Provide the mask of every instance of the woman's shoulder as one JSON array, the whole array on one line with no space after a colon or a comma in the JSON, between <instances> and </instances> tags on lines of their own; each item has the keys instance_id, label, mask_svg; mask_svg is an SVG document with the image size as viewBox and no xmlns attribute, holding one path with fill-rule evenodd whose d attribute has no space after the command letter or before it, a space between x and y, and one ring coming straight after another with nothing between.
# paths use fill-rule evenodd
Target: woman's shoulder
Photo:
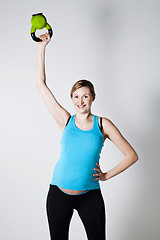
<instances>
[{"instance_id":1,"label":"woman's shoulder","mask_svg":"<svg viewBox=\"0 0 160 240\"><path fill-rule=\"evenodd\" d=\"M109 128L110 130L114 125L110 119L106 117L101 116L97 116L98 118L98 122L101 129L102 126L102 131L104 136L108 137Z\"/></svg>"},{"instance_id":2,"label":"woman's shoulder","mask_svg":"<svg viewBox=\"0 0 160 240\"><path fill-rule=\"evenodd\" d=\"M112 122L109 118L101 116L98 116L97 114L98 120L99 123L101 119L103 123L108 124L106 123L111 123Z\"/></svg>"}]
</instances>

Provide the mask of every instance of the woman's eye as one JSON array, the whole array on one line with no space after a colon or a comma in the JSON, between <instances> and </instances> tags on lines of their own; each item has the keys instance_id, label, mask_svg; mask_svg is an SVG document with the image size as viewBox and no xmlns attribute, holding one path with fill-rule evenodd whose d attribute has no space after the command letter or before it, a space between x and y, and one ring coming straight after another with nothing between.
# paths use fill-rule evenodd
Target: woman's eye
<instances>
[{"instance_id":1,"label":"woman's eye","mask_svg":"<svg viewBox=\"0 0 160 240\"><path fill-rule=\"evenodd\" d=\"M78 96L74 96L74 98L78 98ZM88 98L88 96L85 96L85 98Z\"/></svg>"}]
</instances>

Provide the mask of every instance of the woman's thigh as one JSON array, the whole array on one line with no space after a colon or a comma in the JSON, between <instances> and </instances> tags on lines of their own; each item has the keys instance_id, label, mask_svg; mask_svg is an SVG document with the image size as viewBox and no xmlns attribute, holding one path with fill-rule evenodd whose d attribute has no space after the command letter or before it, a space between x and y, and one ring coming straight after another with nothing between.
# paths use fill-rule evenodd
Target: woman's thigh
<instances>
[{"instance_id":1,"label":"woman's thigh","mask_svg":"<svg viewBox=\"0 0 160 240\"><path fill-rule=\"evenodd\" d=\"M60 191L56 186L52 185L52 187L50 184L50 188L48 193L46 205L47 211L47 215L48 219L49 227L50 232L51 240L68 240L68 236L69 228L70 221L73 214L73 210L72 203L63 192Z\"/></svg>"},{"instance_id":2,"label":"woman's thigh","mask_svg":"<svg viewBox=\"0 0 160 240\"><path fill-rule=\"evenodd\" d=\"M88 240L105 240L106 238L106 229L105 205L102 194L99 188L95 190L88 192L90 193L84 194L83 193L83 197L77 201L76 209L80 217L85 228Z\"/></svg>"}]
</instances>

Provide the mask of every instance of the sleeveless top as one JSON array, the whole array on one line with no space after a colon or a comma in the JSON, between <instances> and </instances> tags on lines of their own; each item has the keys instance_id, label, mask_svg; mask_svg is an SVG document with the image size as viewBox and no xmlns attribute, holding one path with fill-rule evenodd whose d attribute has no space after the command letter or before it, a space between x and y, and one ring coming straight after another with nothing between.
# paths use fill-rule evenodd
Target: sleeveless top
<instances>
[{"instance_id":1,"label":"sleeveless top","mask_svg":"<svg viewBox=\"0 0 160 240\"><path fill-rule=\"evenodd\" d=\"M93 174L98 173L94 168L98 168L97 163L99 164L100 154L102 149L104 145L103 140L103 135L99 127L98 121L98 117L95 115L93 115L93 126L91 130L82 130L78 128L75 124L75 114L68 119L67 124L64 129L62 134L60 143L61 147L59 159L56 164L53 172L53 176L51 181L51 185L56 185L61 188L73 190L80 190L96 189L100 188L99 180L93 180L93 178L97 178L97 176L93 176ZM101 122L102 124L102 117Z\"/></svg>"}]
</instances>

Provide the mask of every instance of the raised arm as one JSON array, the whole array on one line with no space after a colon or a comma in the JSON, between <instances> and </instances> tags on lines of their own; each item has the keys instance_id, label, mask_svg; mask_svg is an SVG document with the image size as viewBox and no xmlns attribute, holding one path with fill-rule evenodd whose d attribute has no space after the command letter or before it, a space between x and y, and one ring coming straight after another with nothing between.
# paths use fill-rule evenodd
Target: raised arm
<instances>
[{"instance_id":1,"label":"raised arm","mask_svg":"<svg viewBox=\"0 0 160 240\"><path fill-rule=\"evenodd\" d=\"M51 41L49 34L46 33L46 34L40 36L40 37L43 41L37 43L37 50L36 69L36 85L39 92L47 108L55 120L58 125L61 132L62 132L68 119L70 115L67 110L62 107L57 101L50 89L48 87L46 83L45 64L45 52L47 44Z\"/></svg>"}]
</instances>

